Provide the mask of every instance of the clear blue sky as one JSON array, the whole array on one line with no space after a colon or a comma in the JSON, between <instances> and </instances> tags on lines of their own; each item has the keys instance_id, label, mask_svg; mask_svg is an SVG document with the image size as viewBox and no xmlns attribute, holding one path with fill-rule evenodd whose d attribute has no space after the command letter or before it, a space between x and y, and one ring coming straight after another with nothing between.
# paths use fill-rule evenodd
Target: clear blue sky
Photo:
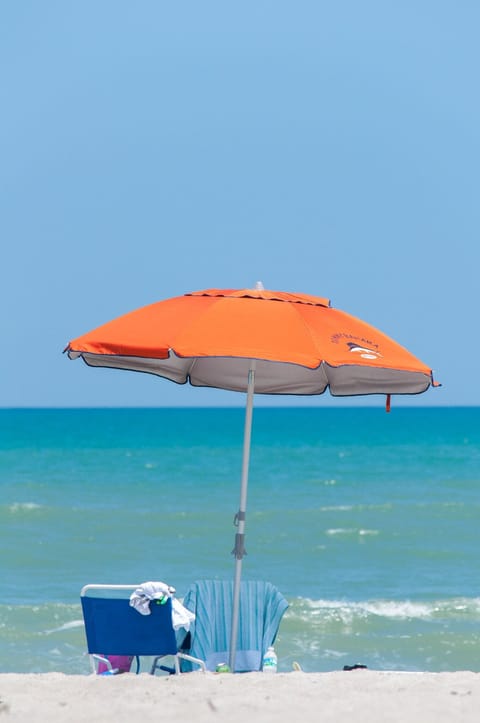
<instances>
[{"instance_id":1,"label":"clear blue sky","mask_svg":"<svg viewBox=\"0 0 480 723\"><path fill-rule=\"evenodd\" d=\"M336 306L380 327L431 366L444 387L405 401L425 405L480 404L477 375L480 352L479 310L480 224L479 183L480 97L478 93L480 5L472 0L453 2L415 0L251 1L74 0L5 2L0 9L0 196L2 341L0 406L155 405L243 404L242 395L183 387L150 376L90 369L61 355L66 342L117 315L159 299L207 287L245 288L261 279L267 288L328 296ZM327 394L308 404L339 404Z\"/></svg>"}]
</instances>

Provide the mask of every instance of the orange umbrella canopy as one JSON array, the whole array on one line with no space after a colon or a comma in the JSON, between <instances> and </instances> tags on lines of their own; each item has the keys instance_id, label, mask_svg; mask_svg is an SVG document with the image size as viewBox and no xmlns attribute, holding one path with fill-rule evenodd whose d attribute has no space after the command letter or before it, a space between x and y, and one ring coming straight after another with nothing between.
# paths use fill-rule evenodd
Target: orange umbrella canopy
<instances>
[{"instance_id":1,"label":"orange umbrella canopy","mask_svg":"<svg viewBox=\"0 0 480 723\"><path fill-rule=\"evenodd\" d=\"M143 307L119 317L70 342L66 349L71 360L82 356L86 364L147 372L181 383L246 392L250 365L255 360L255 393L309 395L322 394L328 387L335 396L367 394L412 394L424 392L433 382L432 371L406 349L372 326L340 310L331 307L328 299L302 294L269 291L262 288L238 290L208 289L165 300Z\"/></svg>"}]
</instances>

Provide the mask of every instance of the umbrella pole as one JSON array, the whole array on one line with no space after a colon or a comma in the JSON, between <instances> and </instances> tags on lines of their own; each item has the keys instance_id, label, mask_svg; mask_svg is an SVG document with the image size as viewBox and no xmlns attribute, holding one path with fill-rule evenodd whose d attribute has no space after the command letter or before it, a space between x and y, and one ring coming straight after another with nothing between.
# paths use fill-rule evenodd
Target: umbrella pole
<instances>
[{"instance_id":1,"label":"umbrella pole","mask_svg":"<svg viewBox=\"0 0 480 723\"><path fill-rule=\"evenodd\" d=\"M240 600L240 588L243 558L246 553L244 544L245 538L246 509L247 499L249 462L251 442L251 433L253 409L253 401L255 381L255 361L252 360L248 375L247 400L245 418L243 453L239 511L235 516L234 524L239 528L235 536L235 546L232 552L235 556L235 571L233 592L232 620L229 659L229 666L232 674L235 670L235 663L237 642Z\"/></svg>"}]
</instances>

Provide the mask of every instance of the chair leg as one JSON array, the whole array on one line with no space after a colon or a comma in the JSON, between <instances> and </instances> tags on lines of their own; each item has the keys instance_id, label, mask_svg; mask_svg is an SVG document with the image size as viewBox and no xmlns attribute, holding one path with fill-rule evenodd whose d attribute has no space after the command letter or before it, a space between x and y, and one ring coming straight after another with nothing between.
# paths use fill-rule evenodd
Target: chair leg
<instances>
[{"instance_id":1,"label":"chair leg","mask_svg":"<svg viewBox=\"0 0 480 723\"><path fill-rule=\"evenodd\" d=\"M174 668L160 665L159 661L168 656L159 656L155 657L150 671L150 675L155 675L155 671L158 669L166 671L175 674L181 674L180 659L184 659L196 664L200 667L203 672L206 672L206 665L203 661L192 656L180 652L173 656L174 660Z\"/></svg>"},{"instance_id":2,"label":"chair leg","mask_svg":"<svg viewBox=\"0 0 480 723\"><path fill-rule=\"evenodd\" d=\"M97 674L97 669L95 663L97 661L105 664L109 673L111 673L113 669L110 660L106 657L102 656L98 654L90 654L90 660L93 674Z\"/></svg>"},{"instance_id":3,"label":"chair leg","mask_svg":"<svg viewBox=\"0 0 480 723\"><path fill-rule=\"evenodd\" d=\"M206 672L206 666L205 662L201 660L187 654L178 652L178 657L189 661L198 665L202 671L202 672Z\"/></svg>"},{"instance_id":4,"label":"chair leg","mask_svg":"<svg viewBox=\"0 0 480 723\"><path fill-rule=\"evenodd\" d=\"M164 655L155 657L152 665L150 671L150 675L155 675L155 670L161 670L170 674L174 674L177 672L176 667L171 667L167 665L159 665L159 661L166 657L171 657L172 653L167 655Z\"/></svg>"}]
</instances>

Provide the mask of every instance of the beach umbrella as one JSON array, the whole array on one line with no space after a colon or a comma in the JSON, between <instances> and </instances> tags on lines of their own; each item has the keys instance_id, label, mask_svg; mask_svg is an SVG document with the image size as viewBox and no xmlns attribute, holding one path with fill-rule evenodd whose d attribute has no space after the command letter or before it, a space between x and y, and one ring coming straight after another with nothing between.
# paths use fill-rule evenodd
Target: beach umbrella
<instances>
[{"instance_id":1,"label":"beach umbrella","mask_svg":"<svg viewBox=\"0 0 480 723\"><path fill-rule=\"evenodd\" d=\"M235 563L233 610L229 657L230 669L234 670L237 637L241 572L245 548L245 533L253 400L254 394L321 395L328 389L333 396L386 394L388 410L391 394L420 394L434 384L432 370L395 341L365 322L331 306L328 299L309 295L265 290L258 281L254 289L232 290L211 289L189 293L145 306L117 318L71 341L65 349L71 359L82 358L89 366L114 368L151 373L178 383L247 393L239 508L234 521L236 528L234 549Z\"/></svg>"}]
</instances>

